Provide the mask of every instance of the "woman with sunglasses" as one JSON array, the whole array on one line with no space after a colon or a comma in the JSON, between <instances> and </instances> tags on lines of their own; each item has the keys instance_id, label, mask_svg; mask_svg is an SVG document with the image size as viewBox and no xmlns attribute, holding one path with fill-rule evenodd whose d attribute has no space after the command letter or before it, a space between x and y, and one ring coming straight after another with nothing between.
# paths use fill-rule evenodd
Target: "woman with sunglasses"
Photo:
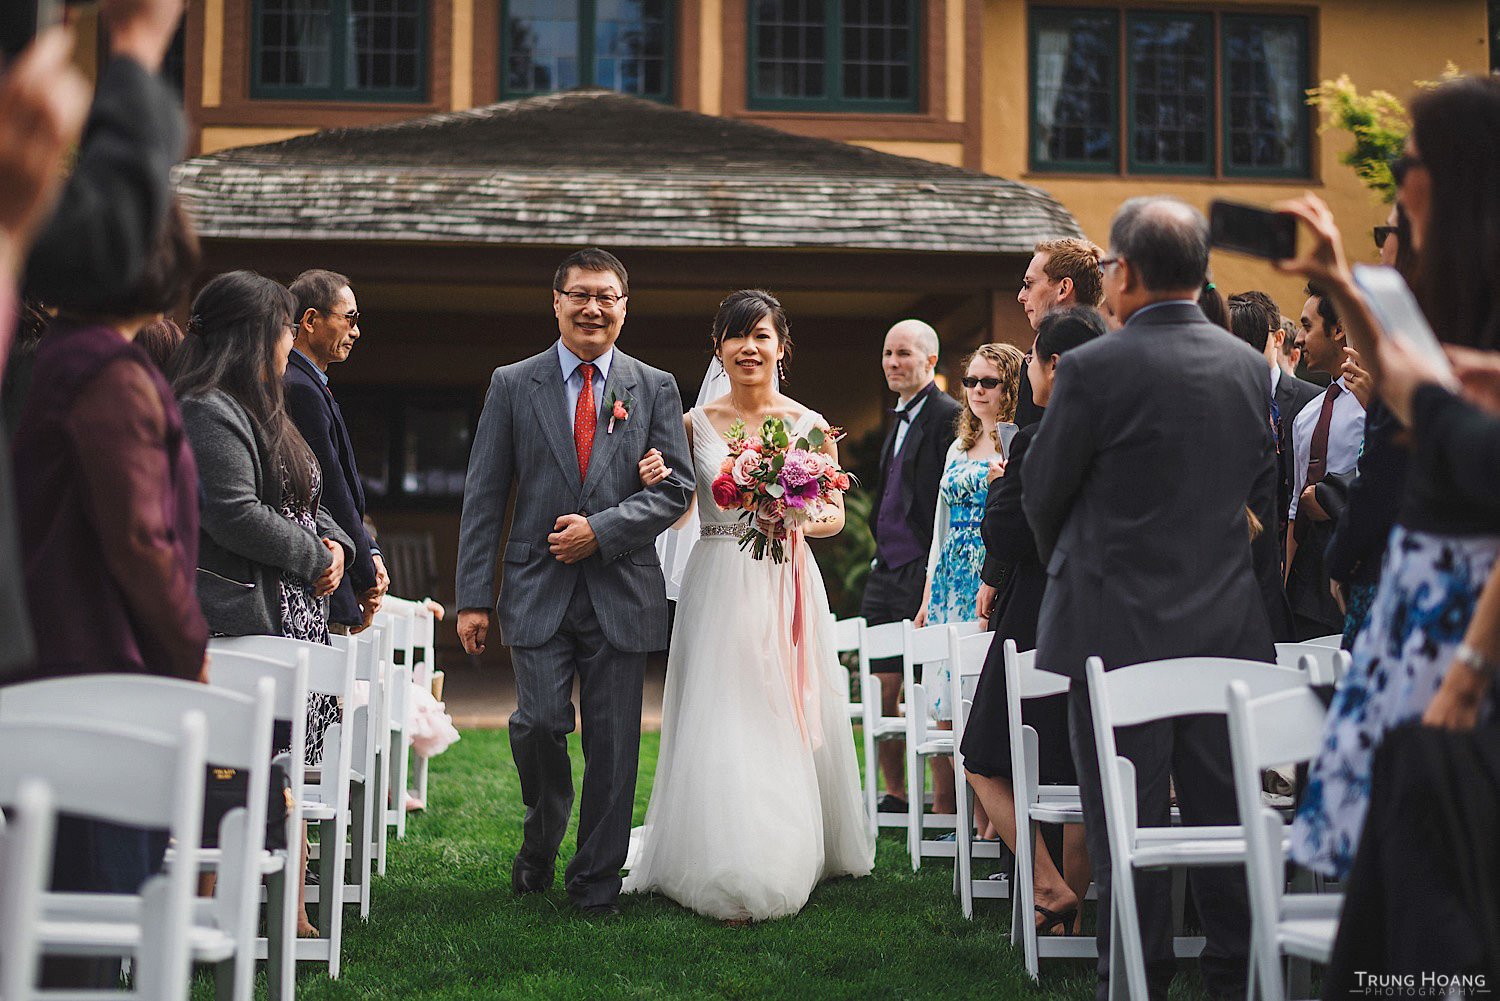
<instances>
[{"instance_id":1,"label":"woman with sunglasses","mask_svg":"<svg viewBox=\"0 0 1500 1001\"><path fill-rule=\"evenodd\" d=\"M1313 763L1290 841L1290 857L1311 869L1342 877L1352 866L1372 800L1372 761L1390 730L1420 717L1454 672L1469 671L1472 650L1461 645L1478 596L1500 555L1500 485L1484 448L1454 445L1468 402L1439 384L1414 388L1414 368L1429 364L1385 337L1353 283L1330 210L1311 194L1280 206L1303 220L1313 236L1306 254L1280 266L1317 282L1334 296L1356 348L1369 360L1382 397L1415 438L1410 470L1366 626L1354 642L1352 663L1330 707L1322 750ZM1500 78L1460 78L1421 94L1412 104L1413 127L1401 165L1400 203L1407 217L1417 262L1411 287L1431 327L1444 342L1490 353L1500 344ZM1493 692L1477 705L1476 718L1482 723L1493 714Z\"/></svg>"},{"instance_id":2,"label":"woman with sunglasses","mask_svg":"<svg viewBox=\"0 0 1500 1001\"><path fill-rule=\"evenodd\" d=\"M940 483L923 602L914 622L918 627L974 620L984 552L980 529L989 483L1003 474L1006 453L1017 428L1014 422L1023 353L1012 345L993 343L982 345L964 361L962 384L965 404L955 423L956 438L948 450ZM935 811L950 814L954 806L952 766L946 757L933 758ZM952 720L946 669L934 678L926 679L938 721Z\"/></svg>"}]
</instances>

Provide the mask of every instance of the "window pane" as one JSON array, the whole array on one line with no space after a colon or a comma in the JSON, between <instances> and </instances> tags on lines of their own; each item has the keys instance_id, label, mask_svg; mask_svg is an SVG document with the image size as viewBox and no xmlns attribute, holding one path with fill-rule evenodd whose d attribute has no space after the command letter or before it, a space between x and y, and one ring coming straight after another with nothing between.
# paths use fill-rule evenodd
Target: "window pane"
<instances>
[{"instance_id":1,"label":"window pane","mask_svg":"<svg viewBox=\"0 0 1500 1001\"><path fill-rule=\"evenodd\" d=\"M321 88L331 84L331 0L263 0L260 10L261 57L258 61L259 75L258 83L265 86Z\"/></svg>"},{"instance_id":2,"label":"window pane","mask_svg":"<svg viewBox=\"0 0 1500 1001\"><path fill-rule=\"evenodd\" d=\"M657 0L598 0L596 7L594 48L595 64L595 85L627 93L653 97L666 97L664 71L667 31L665 4Z\"/></svg>"},{"instance_id":3,"label":"window pane","mask_svg":"<svg viewBox=\"0 0 1500 1001\"><path fill-rule=\"evenodd\" d=\"M1223 60L1229 119L1225 122L1227 167L1295 171L1305 170L1307 110L1302 99L1306 70L1306 24L1301 21L1259 19L1255 22L1225 18L1223 33Z\"/></svg>"},{"instance_id":4,"label":"window pane","mask_svg":"<svg viewBox=\"0 0 1500 1001\"><path fill-rule=\"evenodd\" d=\"M909 101L915 97L910 86L915 74L908 72L912 62L911 39L913 5L901 0L844 0L842 22L844 99L856 100Z\"/></svg>"},{"instance_id":5,"label":"window pane","mask_svg":"<svg viewBox=\"0 0 1500 1001\"><path fill-rule=\"evenodd\" d=\"M827 6L826 0L755 0L753 9L758 43L754 76L757 98L822 98L825 92L824 80Z\"/></svg>"},{"instance_id":6,"label":"window pane","mask_svg":"<svg viewBox=\"0 0 1500 1001\"><path fill-rule=\"evenodd\" d=\"M510 93L542 93L578 87L578 0L512 0L507 6L506 30L508 45L505 90Z\"/></svg>"},{"instance_id":7,"label":"window pane","mask_svg":"<svg viewBox=\"0 0 1500 1001\"><path fill-rule=\"evenodd\" d=\"M1032 89L1036 123L1032 139L1032 159L1035 164L1064 163L1113 167L1117 161L1113 123L1117 80L1118 25L1114 14L1104 12L1033 12L1034 52Z\"/></svg>"},{"instance_id":8,"label":"window pane","mask_svg":"<svg viewBox=\"0 0 1500 1001\"><path fill-rule=\"evenodd\" d=\"M1171 16L1141 15L1129 19L1128 50L1132 71L1131 108L1131 155L1133 163L1140 166L1180 167L1198 171L1210 165L1209 143L1212 58L1208 23L1203 19Z\"/></svg>"},{"instance_id":9,"label":"window pane","mask_svg":"<svg viewBox=\"0 0 1500 1001\"><path fill-rule=\"evenodd\" d=\"M406 408L402 446L402 493L414 497L462 497L471 443L471 417L468 407L449 407L412 403Z\"/></svg>"},{"instance_id":10,"label":"window pane","mask_svg":"<svg viewBox=\"0 0 1500 1001\"><path fill-rule=\"evenodd\" d=\"M352 90L370 91L391 90L414 90L420 87L417 42L422 14L422 0L349 0L348 45L345 86Z\"/></svg>"}]
</instances>

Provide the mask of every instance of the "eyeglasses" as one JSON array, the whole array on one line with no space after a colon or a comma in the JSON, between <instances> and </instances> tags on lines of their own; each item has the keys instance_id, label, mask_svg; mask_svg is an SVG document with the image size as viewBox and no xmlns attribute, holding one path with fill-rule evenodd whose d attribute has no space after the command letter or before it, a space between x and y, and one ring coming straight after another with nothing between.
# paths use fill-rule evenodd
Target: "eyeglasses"
<instances>
[{"instance_id":1,"label":"eyeglasses","mask_svg":"<svg viewBox=\"0 0 1500 1001\"><path fill-rule=\"evenodd\" d=\"M322 311L331 317L340 317L346 320L351 327L358 326L361 313L356 310L347 313L343 313L332 311Z\"/></svg>"},{"instance_id":2,"label":"eyeglasses","mask_svg":"<svg viewBox=\"0 0 1500 1001\"><path fill-rule=\"evenodd\" d=\"M1397 233L1397 227L1386 225L1378 225L1373 228L1373 235L1375 244L1378 249L1382 249L1387 238Z\"/></svg>"},{"instance_id":3,"label":"eyeglasses","mask_svg":"<svg viewBox=\"0 0 1500 1001\"><path fill-rule=\"evenodd\" d=\"M1401 187L1409 170L1413 168L1426 166L1417 155L1403 153L1389 161L1389 168L1396 186Z\"/></svg>"},{"instance_id":4,"label":"eyeglasses","mask_svg":"<svg viewBox=\"0 0 1500 1001\"><path fill-rule=\"evenodd\" d=\"M597 302L601 309L610 309L627 298L627 296L610 293L591 293L580 291L565 291L558 289L557 292L575 306L585 307L591 299Z\"/></svg>"},{"instance_id":5,"label":"eyeglasses","mask_svg":"<svg viewBox=\"0 0 1500 1001\"><path fill-rule=\"evenodd\" d=\"M992 390L998 388L1002 382L999 378L991 377L981 377L965 376L960 380L962 385L966 388L971 389L981 386L987 390Z\"/></svg>"}]
</instances>

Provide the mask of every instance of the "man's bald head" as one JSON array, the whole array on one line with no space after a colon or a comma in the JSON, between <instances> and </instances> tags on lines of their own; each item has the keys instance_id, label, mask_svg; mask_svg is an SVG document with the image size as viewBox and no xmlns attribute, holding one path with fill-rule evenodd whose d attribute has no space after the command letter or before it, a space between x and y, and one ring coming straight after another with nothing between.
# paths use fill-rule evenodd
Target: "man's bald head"
<instances>
[{"instance_id":1,"label":"man's bald head","mask_svg":"<svg viewBox=\"0 0 1500 1001\"><path fill-rule=\"evenodd\" d=\"M1209 263L1209 231L1207 221L1197 209L1179 199L1165 196L1137 197L1126 201L1115 215L1110 232L1110 255L1125 259L1144 289L1151 293L1197 291L1204 282Z\"/></svg>"},{"instance_id":2,"label":"man's bald head","mask_svg":"<svg viewBox=\"0 0 1500 1001\"><path fill-rule=\"evenodd\" d=\"M893 325L885 335L882 364L888 386L905 403L932 381L939 354L939 343L937 333L929 324L917 319L905 319Z\"/></svg>"}]
</instances>

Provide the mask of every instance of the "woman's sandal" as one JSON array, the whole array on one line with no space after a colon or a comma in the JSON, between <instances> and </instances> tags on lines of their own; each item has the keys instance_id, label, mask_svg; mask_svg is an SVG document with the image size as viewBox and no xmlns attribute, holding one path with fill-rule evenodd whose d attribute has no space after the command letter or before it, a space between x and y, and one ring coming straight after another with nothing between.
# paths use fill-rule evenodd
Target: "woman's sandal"
<instances>
[{"instance_id":1,"label":"woman's sandal","mask_svg":"<svg viewBox=\"0 0 1500 1001\"><path fill-rule=\"evenodd\" d=\"M1040 905L1034 905L1034 910L1044 918L1037 926L1036 931L1039 936L1054 935L1067 935L1072 934L1072 929L1078 915L1078 910L1076 906L1060 911L1055 911Z\"/></svg>"}]
</instances>

